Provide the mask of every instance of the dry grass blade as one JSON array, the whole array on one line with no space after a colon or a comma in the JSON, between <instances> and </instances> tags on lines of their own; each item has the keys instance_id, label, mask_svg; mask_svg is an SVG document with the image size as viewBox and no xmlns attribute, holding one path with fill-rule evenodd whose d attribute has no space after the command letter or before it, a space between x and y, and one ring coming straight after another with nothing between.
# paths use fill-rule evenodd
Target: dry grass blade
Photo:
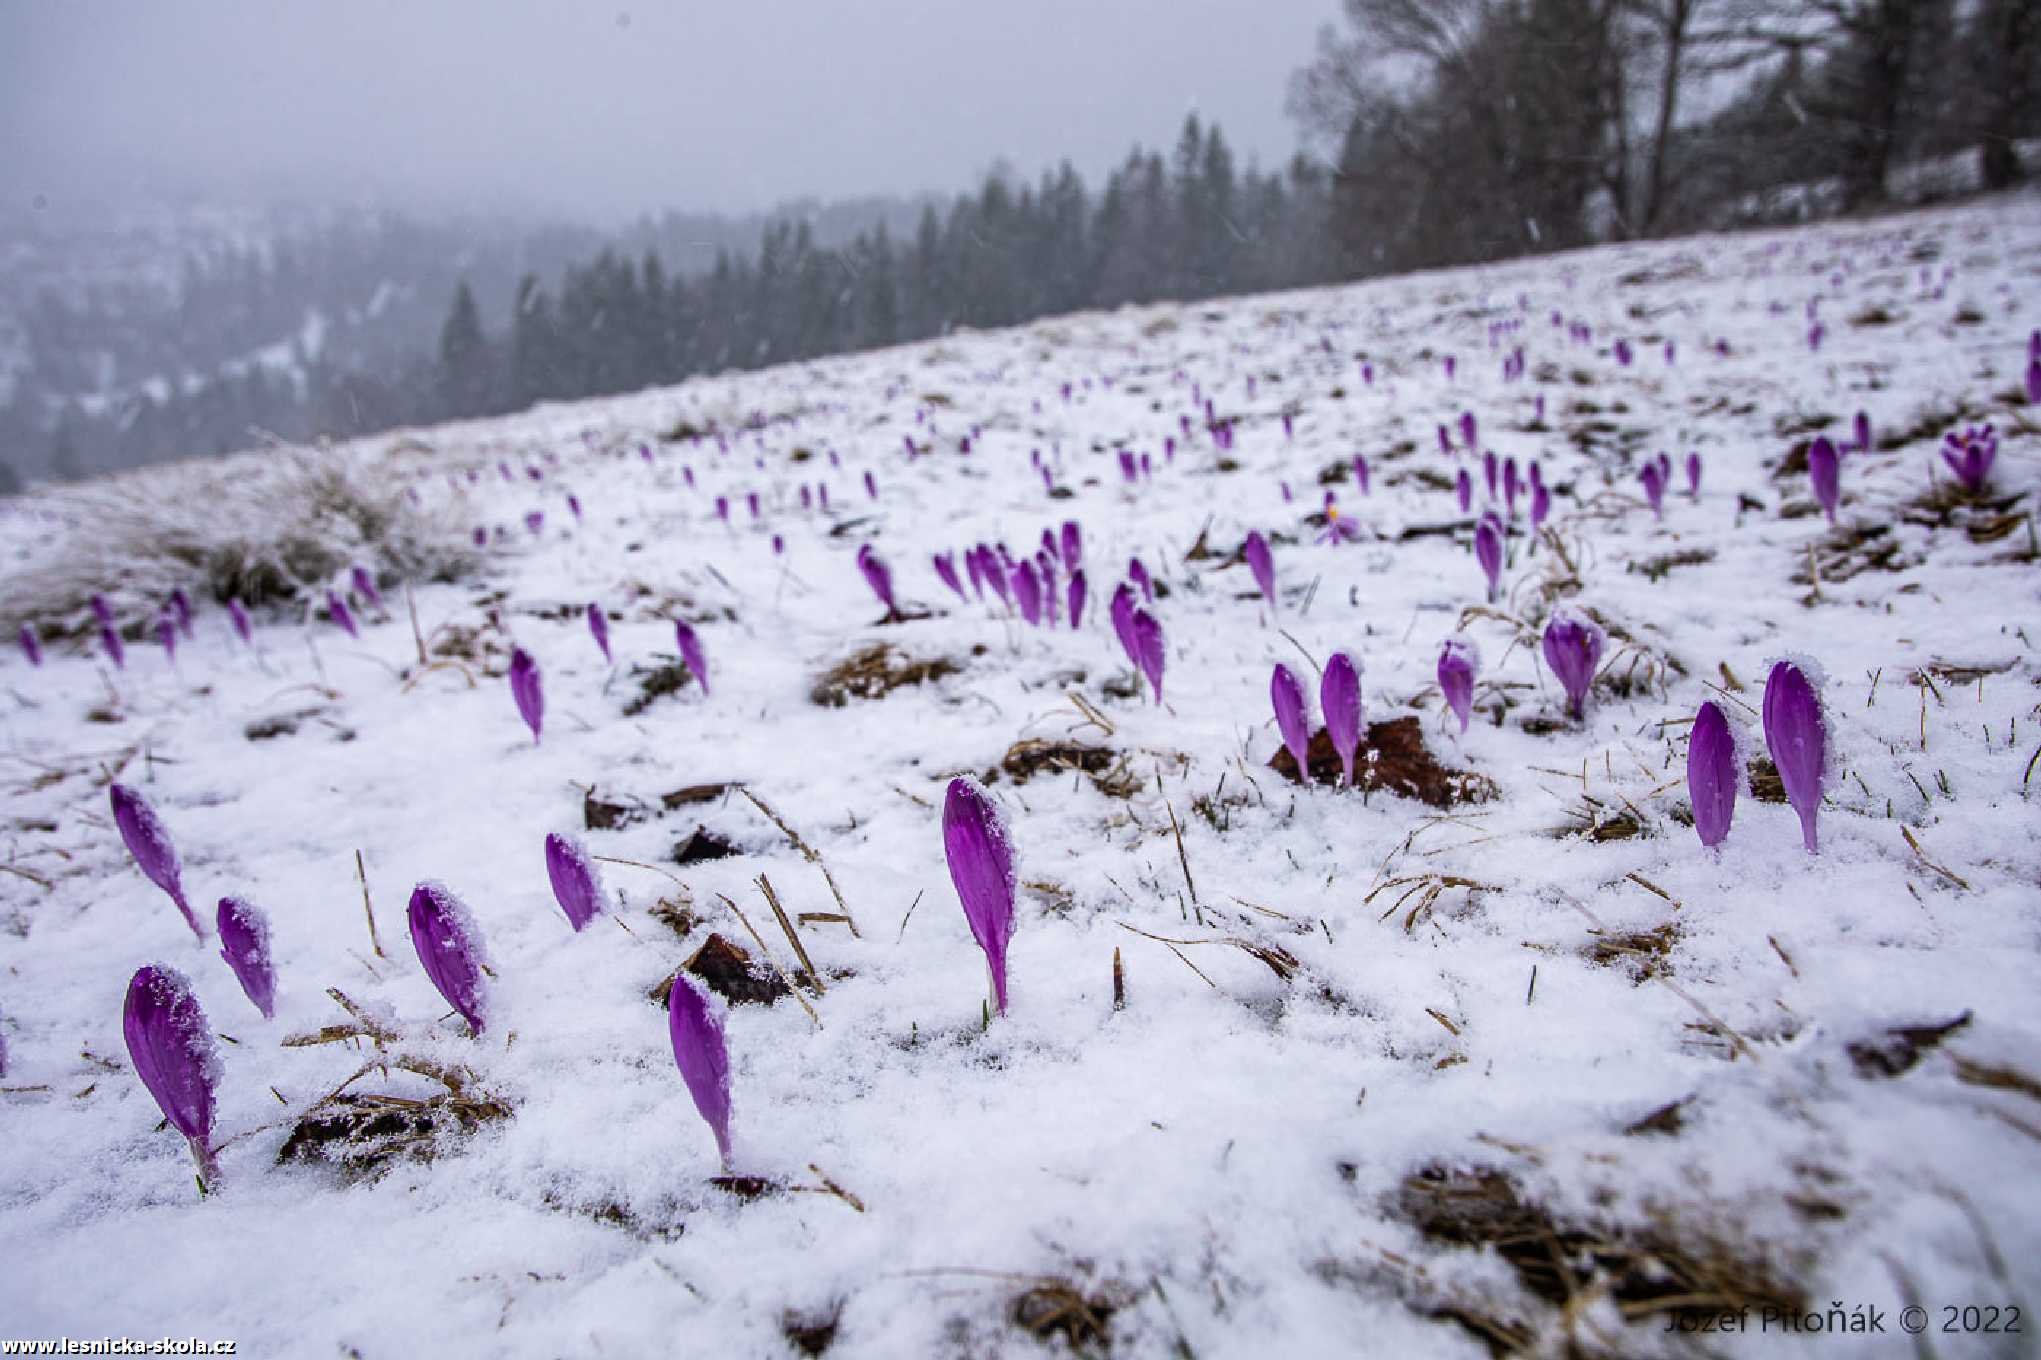
<instances>
[{"instance_id":1,"label":"dry grass blade","mask_svg":"<svg viewBox=\"0 0 2041 1360\"><path fill-rule=\"evenodd\" d=\"M820 870L854 938L863 938L854 917L836 884L826 862L818 851L803 838L775 811L747 787L739 785L739 792L779 829L799 853Z\"/></svg>"},{"instance_id":2,"label":"dry grass blade","mask_svg":"<svg viewBox=\"0 0 2041 1360\"><path fill-rule=\"evenodd\" d=\"M758 946L760 958L807 1012L818 1030L823 1026L818 1013L799 988L795 987L773 958L767 945L737 904L726 895L718 893L718 899L728 906Z\"/></svg>"},{"instance_id":3,"label":"dry grass blade","mask_svg":"<svg viewBox=\"0 0 2041 1360\"><path fill-rule=\"evenodd\" d=\"M1969 891L1971 885L1963 878L1929 858L1909 828L1902 825L1900 829L1903 837L1923 865L1960 888Z\"/></svg>"},{"instance_id":4,"label":"dry grass blade","mask_svg":"<svg viewBox=\"0 0 2041 1360\"><path fill-rule=\"evenodd\" d=\"M1195 939L1160 936L1119 921L1122 928L1138 935L1171 947L1222 944L1236 948L1263 963L1282 981L1288 982L1301 967L1300 960L1281 947L1232 936Z\"/></svg>"},{"instance_id":5,"label":"dry grass blade","mask_svg":"<svg viewBox=\"0 0 2041 1360\"><path fill-rule=\"evenodd\" d=\"M827 992L820 973L814 966L801 940L780 903L768 877L761 873L757 882L776 918L818 995Z\"/></svg>"},{"instance_id":6,"label":"dry grass blade","mask_svg":"<svg viewBox=\"0 0 2041 1360\"><path fill-rule=\"evenodd\" d=\"M355 855L358 879L361 887L365 913L374 954L381 959L388 957L381 948L373 912L369 889L366 881L365 868L362 852L357 848Z\"/></svg>"},{"instance_id":7,"label":"dry grass blade","mask_svg":"<svg viewBox=\"0 0 2041 1360\"><path fill-rule=\"evenodd\" d=\"M1172 805L1166 801L1172 832L1174 836L1180 862L1193 905L1199 904L1199 900L1189 867L1181 829Z\"/></svg>"}]
</instances>

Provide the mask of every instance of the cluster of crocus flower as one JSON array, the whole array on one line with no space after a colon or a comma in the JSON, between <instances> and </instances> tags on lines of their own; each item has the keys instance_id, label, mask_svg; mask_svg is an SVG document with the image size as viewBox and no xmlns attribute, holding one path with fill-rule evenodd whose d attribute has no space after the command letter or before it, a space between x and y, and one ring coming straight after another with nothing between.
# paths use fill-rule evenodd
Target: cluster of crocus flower
<instances>
[{"instance_id":1,"label":"cluster of crocus flower","mask_svg":"<svg viewBox=\"0 0 2041 1360\"><path fill-rule=\"evenodd\" d=\"M1987 485L1997 453L1998 441L1994 426L1988 424L1981 426L1972 426L1946 434L1940 451L1944 461L1966 491L1973 495L1981 493Z\"/></svg>"},{"instance_id":2,"label":"cluster of crocus flower","mask_svg":"<svg viewBox=\"0 0 2041 1360\"><path fill-rule=\"evenodd\" d=\"M1800 822L1804 845L1809 854L1818 851L1817 827L1826 759L1826 721L1807 663L1784 660L1774 663L1767 680L1762 708L1763 736L1788 798ZM1743 761L1733 729L1721 707L1711 701L1701 704L1689 733L1687 780L1696 834L1710 849L1721 844L1729 832L1743 778Z\"/></svg>"}]
</instances>

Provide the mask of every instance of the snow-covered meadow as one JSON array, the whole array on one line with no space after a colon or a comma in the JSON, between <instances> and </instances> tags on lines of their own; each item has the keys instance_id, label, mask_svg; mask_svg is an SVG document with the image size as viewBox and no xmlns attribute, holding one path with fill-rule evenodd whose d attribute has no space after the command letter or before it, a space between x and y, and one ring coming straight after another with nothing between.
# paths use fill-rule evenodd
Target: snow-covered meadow
<instances>
[{"instance_id":1,"label":"snow-covered meadow","mask_svg":"<svg viewBox=\"0 0 2041 1360\"><path fill-rule=\"evenodd\" d=\"M1088 315L305 453L165 468L0 509L0 620L34 623L48 656L0 659L1 1335L233 1338L254 1355L1026 1355L1046 1346L1136 1355L1901 1354L1900 1309L1926 1307L1936 1355L2018 1354L2025 1336L1944 1334L1945 1309L2041 1304L2041 662L2029 336L2041 321L2041 199L2031 194L1871 221L1652 244L1294 294ZM220 1042L211 1193L134 1070L121 1028L129 977L151 963L186 973ZM1018 893L1003 1017L945 863L942 808L953 776L983 780L1011 835ZM1368 732L1359 789L1297 783L1271 711L1271 669L1290 669L1317 724L1321 667L1342 650L1358 664ZM1817 678L1828 742L1815 855L1764 754L1763 687L1782 656ZM428 880L463 899L487 948L486 1026L475 1036L419 965L405 903ZM686 965L724 1019L733 1114L730 1175L676 1065L662 985ZM1751 772L1722 845L1703 847L1689 805L1686 732L1712 700ZM203 942L128 852L108 802L114 779L145 796L174 840ZM277 987L266 1021L221 958L213 906L230 894L268 914ZM1883 1310L1885 1334L1687 1334L1675 1324L1741 1308ZM1033 565L1048 530L1055 616L1031 626L964 572L974 544ZM1607 631L1597 678L1576 721L1538 643L1560 608ZM1152 577L1162 703L1127 658L1108 606L1136 560ZM548 833L577 835L600 862L604 912L576 933L548 882ZM1999 449L1983 492L1963 492L1940 455L1945 435L1990 423ZM1443 705L1436 664L1456 635L1480 655L1466 733ZM279 591L243 645L209 584ZM536 660L545 714L537 742L512 699L512 649ZM1818 435L1842 449L1833 526L1806 470ZM156 619L176 585L196 597L193 634L165 656ZM1491 506L1507 523L1493 600L1473 540ZM86 599L101 591L127 638L124 670L109 665ZM1087 603L1071 627L1064 524L1078 525ZM1273 603L1241 550L1255 531L1270 545ZM857 562L865 545L890 569L891 616ZM1656 515L1639 476L1664 452L1673 470ZM695 629L706 677L679 665L676 620ZM329 588L359 617L358 641L327 617ZM351 565L375 573L385 608L350 590ZM612 665L590 635L588 604L606 612ZM1533 463L1550 513L1531 531ZM961 593L931 562L956 552Z\"/></svg>"}]
</instances>

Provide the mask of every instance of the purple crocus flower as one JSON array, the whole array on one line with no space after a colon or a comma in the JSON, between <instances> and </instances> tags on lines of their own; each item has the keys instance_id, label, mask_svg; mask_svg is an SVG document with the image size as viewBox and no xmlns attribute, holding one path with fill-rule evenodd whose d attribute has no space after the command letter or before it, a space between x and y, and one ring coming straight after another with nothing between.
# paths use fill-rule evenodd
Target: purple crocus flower
<instances>
[{"instance_id":1,"label":"purple crocus flower","mask_svg":"<svg viewBox=\"0 0 2041 1360\"><path fill-rule=\"evenodd\" d=\"M1082 552L1082 538L1080 526L1074 521L1067 521L1061 526L1060 541L1061 556L1066 569L1075 571L1080 564Z\"/></svg>"},{"instance_id":2,"label":"purple crocus flower","mask_svg":"<svg viewBox=\"0 0 2041 1360\"><path fill-rule=\"evenodd\" d=\"M727 1047L722 1018L684 971L673 974L668 1001L670 1039L677 1067L698 1111L714 1136L725 1173L731 1166L731 1098Z\"/></svg>"},{"instance_id":3,"label":"purple crocus flower","mask_svg":"<svg viewBox=\"0 0 2041 1360\"><path fill-rule=\"evenodd\" d=\"M1505 459L1502 468L1502 486L1506 512L1510 518L1514 518L1516 500L1521 488L1518 465L1515 457Z\"/></svg>"},{"instance_id":4,"label":"purple crocus flower","mask_svg":"<svg viewBox=\"0 0 2041 1360\"><path fill-rule=\"evenodd\" d=\"M999 555L988 546L981 545L979 551L982 577L987 587L992 590L1003 606L1011 608L1012 604L1011 590L1007 578L1007 568L1002 562Z\"/></svg>"},{"instance_id":5,"label":"purple crocus flower","mask_svg":"<svg viewBox=\"0 0 2041 1360\"><path fill-rule=\"evenodd\" d=\"M1152 686L1156 702L1162 703L1162 684L1165 662L1165 643L1161 625L1146 609L1136 608L1130 620L1130 634L1134 642L1138 665Z\"/></svg>"},{"instance_id":6,"label":"purple crocus flower","mask_svg":"<svg viewBox=\"0 0 2041 1360\"><path fill-rule=\"evenodd\" d=\"M550 883L557 902L576 932L580 932L601 909L602 897L598 871L585 846L577 838L550 832L545 839L546 864Z\"/></svg>"},{"instance_id":7,"label":"purple crocus flower","mask_svg":"<svg viewBox=\"0 0 2041 1360\"><path fill-rule=\"evenodd\" d=\"M1478 428L1476 417L1472 411L1462 411L1458 423L1462 440L1470 453L1478 448L1477 432Z\"/></svg>"},{"instance_id":8,"label":"purple crocus flower","mask_svg":"<svg viewBox=\"0 0 2041 1360\"><path fill-rule=\"evenodd\" d=\"M115 821L126 846L145 875L172 899L196 935L203 939L203 928L186 899L181 884L181 862L167 829L151 804L132 788L118 781L109 785L110 802Z\"/></svg>"},{"instance_id":9,"label":"purple crocus flower","mask_svg":"<svg viewBox=\"0 0 2041 1360\"><path fill-rule=\"evenodd\" d=\"M2041 358L2030 360L2025 377L2025 387L2028 406L2041 406Z\"/></svg>"},{"instance_id":10,"label":"purple crocus flower","mask_svg":"<svg viewBox=\"0 0 2041 1360\"><path fill-rule=\"evenodd\" d=\"M1308 758L1311 733L1301 686L1287 666L1278 663L1272 673L1270 689L1272 705L1283 742L1297 763L1301 782L1309 782Z\"/></svg>"},{"instance_id":11,"label":"purple crocus flower","mask_svg":"<svg viewBox=\"0 0 2041 1360\"><path fill-rule=\"evenodd\" d=\"M478 548L486 546L488 539L488 530L482 526L476 526L472 533L472 541L474 546Z\"/></svg>"},{"instance_id":12,"label":"purple crocus flower","mask_svg":"<svg viewBox=\"0 0 2041 1360\"><path fill-rule=\"evenodd\" d=\"M1817 851L1817 818L1821 802L1825 757L1825 720L1817 694L1802 666L1782 660L1774 665L1768 677L1762 706L1763 726L1767 745L1790 802L1801 822L1805 848L1810 854Z\"/></svg>"},{"instance_id":13,"label":"purple crocus flower","mask_svg":"<svg viewBox=\"0 0 2041 1360\"><path fill-rule=\"evenodd\" d=\"M1454 448L1448 428L1445 424L1438 424L1437 429L1437 437L1441 453L1450 457L1454 452Z\"/></svg>"},{"instance_id":14,"label":"purple crocus flower","mask_svg":"<svg viewBox=\"0 0 2041 1360\"><path fill-rule=\"evenodd\" d=\"M542 532L544 521L544 511L534 510L526 513L524 517L524 523L529 533L535 536Z\"/></svg>"},{"instance_id":15,"label":"purple crocus flower","mask_svg":"<svg viewBox=\"0 0 2041 1360\"><path fill-rule=\"evenodd\" d=\"M39 636L31 623L23 623L19 631L18 639L20 647L31 666L39 668L43 665L43 652Z\"/></svg>"},{"instance_id":16,"label":"purple crocus flower","mask_svg":"<svg viewBox=\"0 0 2041 1360\"><path fill-rule=\"evenodd\" d=\"M1814 440L1808 451L1808 470L1814 496L1831 524L1835 523L1839 497L1840 456L1832 442L1824 435Z\"/></svg>"},{"instance_id":17,"label":"purple crocus flower","mask_svg":"<svg viewBox=\"0 0 2041 1360\"><path fill-rule=\"evenodd\" d=\"M1436 677L1447 707L1459 720L1461 736L1465 735L1470 722L1473 687L1479 666L1479 652L1469 641L1455 637L1446 640L1442 646L1436 668Z\"/></svg>"},{"instance_id":18,"label":"purple crocus flower","mask_svg":"<svg viewBox=\"0 0 2041 1360\"><path fill-rule=\"evenodd\" d=\"M1969 494L1980 494L1987 484L1997 451L1998 442L1994 427L1988 424L1982 427L1974 426L1945 435L1941 456Z\"/></svg>"},{"instance_id":19,"label":"purple crocus flower","mask_svg":"<svg viewBox=\"0 0 2041 1360\"><path fill-rule=\"evenodd\" d=\"M269 922L261 911L241 898L222 897L217 904L216 922L222 946L222 958L230 967L248 998L266 1019L274 1019L274 997L276 981Z\"/></svg>"},{"instance_id":20,"label":"purple crocus flower","mask_svg":"<svg viewBox=\"0 0 2041 1360\"><path fill-rule=\"evenodd\" d=\"M371 608L380 613L385 611L384 603L372 574L364 566L356 565L351 568L351 582L354 592L364 600Z\"/></svg>"},{"instance_id":21,"label":"purple crocus flower","mask_svg":"<svg viewBox=\"0 0 2041 1360\"><path fill-rule=\"evenodd\" d=\"M1109 621L1130 662L1139 670L1140 666L1139 647L1132 629L1132 621L1136 607L1133 587L1124 581L1115 590L1109 603Z\"/></svg>"},{"instance_id":22,"label":"purple crocus flower","mask_svg":"<svg viewBox=\"0 0 2041 1360\"><path fill-rule=\"evenodd\" d=\"M1009 581L1017 608L1023 619L1030 625L1039 625L1042 615L1042 582L1032 561L1023 561L1013 568Z\"/></svg>"},{"instance_id":23,"label":"purple crocus flower","mask_svg":"<svg viewBox=\"0 0 2041 1360\"><path fill-rule=\"evenodd\" d=\"M1122 449L1117 454L1119 468L1124 482L1132 484L1138 480L1138 466L1132 450Z\"/></svg>"},{"instance_id":24,"label":"purple crocus flower","mask_svg":"<svg viewBox=\"0 0 2041 1360\"><path fill-rule=\"evenodd\" d=\"M1338 651L1331 656L1321 679L1320 702L1328 736L1342 760L1342 783L1350 788L1354 780L1354 767L1362 732L1363 704L1358 665L1345 651Z\"/></svg>"},{"instance_id":25,"label":"purple crocus flower","mask_svg":"<svg viewBox=\"0 0 2041 1360\"><path fill-rule=\"evenodd\" d=\"M934 569L940 580L962 599L968 603L970 598L958 576L953 552L936 553L932 558Z\"/></svg>"},{"instance_id":26,"label":"purple crocus flower","mask_svg":"<svg viewBox=\"0 0 2041 1360\"><path fill-rule=\"evenodd\" d=\"M1368 462L1364 456L1356 455L1353 460L1352 466L1360 494L1365 495L1370 494L1370 470Z\"/></svg>"},{"instance_id":27,"label":"purple crocus flower","mask_svg":"<svg viewBox=\"0 0 2041 1360\"><path fill-rule=\"evenodd\" d=\"M1011 842L996 806L974 780L954 777L948 786L943 813L944 844L949 871L970 928L987 960L997 1010L1003 1016L1008 1008L1007 949L1014 927L1015 880Z\"/></svg>"},{"instance_id":28,"label":"purple crocus flower","mask_svg":"<svg viewBox=\"0 0 2041 1360\"><path fill-rule=\"evenodd\" d=\"M1243 547L1243 555L1258 586L1272 610L1277 606L1276 587L1272 555L1266 540L1258 530L1248 534Z\"/></svg>"},{"instance_id":29,"label":"purple crocus flower","mask_svg":"<svg viewBox=\"0 0 2041 1360\"><path fill-rule=\"evenodd\" d=\"M1499 518L1491 510L1482 516L1474 535L1474 549L1478 562L1488 581L1488 599L1492 602L1497 597L1504 550L1504 530Z\"/></svg>"},{"instance_id":30,"label":"purple crocus flower","mask_svg":"<svg viewBox=\"0 0 2041 1360\"><path fill-rule=\"evenodd\" d=\"M1695 829L1705 847L1715 847L1725 839L1732 821L1740 777L1735 739L1724 714L1713 701L1702 703L1690 732L1687 766L1687 778Z\"/></svg>"},{"instance_id":31,"label":"purple crocus flower","mask_svg":"<svg viewBox=\"0 0 2041 1360\"><path fill-rule=\"evenodd\" d=\"M1470 510L1473 491L1472 479L1467 469L1462 468L1457 475L1456 484L1456 495L1460 511L1465 514Z\"/></svg>"},{"instance_id":32,"label":"purple crocus flower","mask_svg":"<svg viewBox=\"0 0 2041 1360\"><path fill-rule=\"evenodd\" d=\"M1690 498L1698 499L1702 476L1702 461L1698 452L1690 452L1687 457L1685 466Z\"/></svg>"},{"instance_id":33,"label":"purple crocus flower","mask_svg":"<svg viewBox=\"0 0 2041 1360\"><path fill-rule=\"evenodd\" d=\"M485 1016L482 941L467 907L444 886L435 882L419 883L409 901L408 924L416 953L427 975L441 995L466 1020L476 1035L483 1033Z\"/></svg>"},{"instance_id":34,"label":"purple crocus flower","mask_svg":"<svg viewBox=\"0 0 2041 1360\"><path fill-rule=\"evenodd\" d=\"M715 512L718 519L726 523L729 521L729 502L727 496L719 495L715 501Z\"/></svg>"},{"instance_id":35,"label":"purple crocus flower","mask_svg":"<svg viewBox=\"0 0 2041 1360\"><path fill-rule=\"evenodd\" d=\"M1663 473L1659 464L1653 462L1646 464L1639 475L1647 501L1655 516L1662 517L1662 505L1665 486Z\"/></svg>"},{"instance_id":36,"label":"purple crocus flower","mask_svg":"<svg viewBox=\"0 0 2041 1360\"><path fill-rule=\"evenodd\" d=\"M869 499L877 500L878 492L875 475L868 469L863 475L863 484Z\"/></svg>"},{"instance_id":37,"label":"purple crocus flower","mask_svg":"<svg viewBox=\"0 0 2041 1360\"><path fill-rule=\"evenodd\" d=\"M1498 462L1496 454L1491 450L1483 454L1483 472L1488 499L1493 500L1497 497L1498 483Z\"/></svg>"},{"instance_id":38,"label":"purple crocus flower","mask_svg":"<svg viewBox=\"0 0 2041 1360\"><path fill-rule=\"evenodd\" d=\"M164 965L146 965L135 972L127 989L123 1012L123 1034L135 1071L172 1127L186 1139L205 1185L218 1178L212 1145L216 1090L221 1068L218 1050L204 1012L183 973Z\"/></svg>"},{"instance_id":39,"label":"purple crocus flower","mask_svg":"<svg viewBox=\"0 0 2041 1360\"><path fill-rule=\"evenodd\" d=\"M111 625L102 627L100 634L102 648L109 660L117 670L124 670L125 660L125 652L124 645L117 631Z\"/></svg>"},{"instance_id":40,"label":"purple crocus flower","mask_svg":"<svg viewBox=\"0 0 2041 1360\"><path fill-rule=\"evenodd\" d=\"M1553 614L1546 626L1541 643L1544 658L1567 693L1570 711L1577 720L1584 715L1584 703L1599 664L1605 640L1604 632L1588 618L1571 610L1561 609Z\"/></svg>"},{"instance_id":41,"label":"purple crocus flower","mask_svg":"<svg viewBox=\"0 0 2041 1360\"><path fill-rule=\"evenodd\" d=\"M1530 519L1531 530L1535 533L1549 515L1551 498L1548 488L1541 482L1533 480Z\"/></svg>"},{"instance_id":42,"label":"purple crocus flower","mask_svg":"<svg viewBox=\"0 0 2041 1360\"><path fill-rule=\"evenodd\" d=\"M898 612L894 597L890 570L868 542L859 548L856 559L858 567L869 587L886 608L888 618L896 616Z\"/></svg>"},{"instance_id":43,"label":"purple crocus flower","mask_svg":"<svg viewBox=\"0 0 2041 1360\"><path fill-rule=\"evenodd\" d=\"M1855 415L1853 426L1854 446L1858 453L1869 453L1872 449L1872 431L1868 413L1861 410Z\"/></svg>"},{"instance_id":44,"label":"purple crocus flower","mask_svg":"<svg viewBox=\"0 0 2041 1360\"><path fill-rule=\"evenodd\" d=\"M710 693L705 653L696 631L687 620L677 620L675 624L676 641L684 663L706 696Z\"/></svg>"},{"instance_id":45,"label":"purple crocus flower","mask_svg":"<svg viewBox=\"0 0 2041 1360\"><path fill-rule=\"evenodd\" d=\"M188 594L182 586L173 589L169 598L169 611L177 629L187 638L193 638L192 605Z\"/></svg>"},{"instance_id":46,"label":"purple crocus flower","mask_svg":"<svg viewBox=\"0 0 2041 1360\"><path fill-rule=\"evenodd\" d=\"M510 686L516 707L534 736L535 744L540 740L543 715L543 689L537 663L529 653L520 647L514 649L508 672Z\"/></svg>"},{"instance_id":47,"label":"purple crocus flower","mask_svg":"<svg viewBox=\"0 0 2041 1360\"><path fill-rule=\"evenodd\" d=\"M174 617L168 610L159 616L156 623L156 637L166 654L166 658L174 664L178 633Z\"/></svg>"},{"instance_id":48,"label":"purple crocus flower","mask_svg":"<svg viewBox=\"0 0 2041 1360\"><path fill-rule=\"evenodd\" d=\"M103 593L94 593L90 600L90 606L97 622L102 629L110 629L114 627L114 617L111 605Z\"/></svg>"},{"instance_id":49,"label":"purple crocus flower","mask_svg":"<svg viewBox=\"0 0 2041 1360\"><path fill-rule=\"evenodd\" d=\"M1080 627L1082 611L1086 604L1088 587L1085 571L1080 567L1071 572L1066 591L1066 606L1071 628L1075 630Z\"/></svg>"},{"instance_id":50,"label":"purple crocus flower","mask_svg":"<svg viewBox=\"0 0 2041 1360\"><path fill-rule=\"evenodd\" d=\"M760 498L758 492L747 492L746 498L749 517L754 521L758 519L760 514Z\"/></svg>"},{"instance_id":51,"label":"purple crocus flower","mask_svg":"<svg viewBox=\"0 0 2041 1360\"><path fill-rule=\"evenodd\" d=\"M239 638L247 645L253 645L251 620L245 608L238 598L229 598L226 606L232 627Z\"/></svg>"},{"instance_id":52,"label":"purple crocus flower","mask_svg":"<svg viewBox=\"0 0 2041 1360\"><path fill-rule=\"evenodd\" d=\"M336 591L328 589L326 601L329 619L352 638L359 640L359 631L351 612L343 599Z\"/></svg>"},{"instance_id":53,"label":"purple crocus flower","mask_svg":"<svg viewBox=\"0 0 2041 1360\"><path fill-rule=\"evenodd\" d=\"M605 659L605 663L614 663L609 637L609 631L605 611L599 603L590 603L586 608L587 621L590 633Z\"/></svg>"},{"instance_id":54,"label":"purple crocus flower","mask_svg":"<svg viewBox=\"0 0 2041 1360\"><path fill-rule=\"evenodd\" d=\"M566 497L567 506L577 523L583 519L583 506L575 494L569 493Z\"/></svg>"},{"instance_id":55,"label":"purple crocus flower","mask_svg":"<svg viewBox=\"0 0 2041 1360\"><path fill-rule=\"evenodd\" d=\"M1129 563L1128 577L1142 592L1144 602L1152 603L1154 598L1153 581L1145 565L1137 558L1132 558Z\"/></svg>"}]
</instances>

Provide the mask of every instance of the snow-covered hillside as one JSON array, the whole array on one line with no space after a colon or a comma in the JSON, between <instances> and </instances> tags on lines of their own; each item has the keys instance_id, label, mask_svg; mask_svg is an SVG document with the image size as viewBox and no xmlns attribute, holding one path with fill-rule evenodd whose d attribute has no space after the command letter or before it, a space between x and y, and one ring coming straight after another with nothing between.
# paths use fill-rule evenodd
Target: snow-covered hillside
<instances>
[{"instance_id":1,"label":"snow-covered hillside","mask_svg":"<svg viewBox=\"0 0 2041 1360\"><path fill-rule=\"evenodd\" d=\"M2041 769L2036 408L2023 391L2041 304L2041 197L1868 221L1654 244L1280 296L1092 315L362 443L275 473L275 454L158 470L10 505L0 525L8 617L36 620L49 657L0 659L0 1131L0 1334L235 1339L249 1355L1032 1355L1042 1345L1124 1356L1906 1354L1902 1309L1923 1307L1939 1356L2024 1353L2041 1303ZM121 1019L130 976L151 963L186 973L220 1042L211 1193L134 1070ZM988 1014L986 969L944 859L945 789L960 774L986 784L1017 860L1008 1014ZM1271 713L1271 668L1288 667L1318 720L1321 668L1340 650L1359 663L1368 729L1358 789L1297 782ZM1827 735L1815 854L1765 752L1763 690L1782 656L1817 679ZM430 879L464 899L487 949L486 1024L475 1036L419 965L405 904ZM685 964L724 1021L734 1118L729 1174L674 1062L663 985ZM1729 717L1748 774L1726 841L1705 849L1688 803L1687 729L1705 701ZM1000 543L1031 569L1053 533L1053 620L941 583L931 558ZM122 845L109 781L142 793L174 839L203 942ZM227 894L268 914L278 986L274 1021L247 1000L210 927ZM1607 631L1597 680L1575 720L1539 643L1559 609ZM1152 576L1163 703L1127 660L1107 606L1135 560ZM577 934L548 883L547 834L577 835L600 860L605 912ZM311 588L238 640L209 580ZM1944 435L1990 422L1999 448L1985 491L1964 494L1939 455ZM1470 727L1446 712L1435 668L1456 634L1480 652ZM221 565L286 518L339 546L277 554L269 575ZM1485 487L1481 451L1550 488L1544 531ZM355 641L325 616L356 560L382 578ZM1835 524L1818 510L1807 469L1816 435L1843 447ZM156 612L177 583L201 598L172 664L156 642ZM522 722L507 674L514 647L537 661L544 737ZM125 670L109 667L84 600L101 590L129 635ZM1509 524L1493 602L1472 539L1490 505ZM1869 1327L1884 1334L1760 1331L1768 1308ZM1078 524L1087 603L1071 627L1064 523ZM865 544L889 567L899 609L889 615L856 561ZM1241 552L1251 531L1272 547L1273 604ZM1639 477L1664 452L1675 470L1656 516ZM679 666L678 620L699 636L706 676ZM1742 1336L1681 1330L1748 1305ZM322 520L291 498L314 483L336 490ZM588 603L606 611L613 665L590 638Z\"/></svg>"}]
</instances>

